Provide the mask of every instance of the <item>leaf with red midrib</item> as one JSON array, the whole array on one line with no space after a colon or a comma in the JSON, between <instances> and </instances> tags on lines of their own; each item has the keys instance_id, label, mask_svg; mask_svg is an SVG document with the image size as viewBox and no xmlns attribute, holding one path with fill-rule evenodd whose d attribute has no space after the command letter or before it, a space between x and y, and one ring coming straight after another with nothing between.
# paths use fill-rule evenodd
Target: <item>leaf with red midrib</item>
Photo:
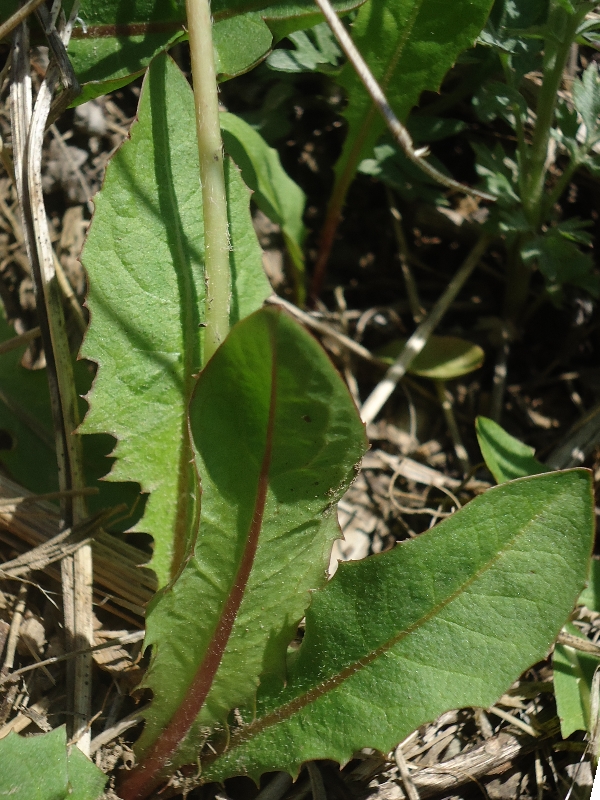
<instances>
[{"instance_id":1,"label":"leaf with red midrib","mask_svg":"<svg viewBox=\"0 0 600 800\"><path fill-rule=\"evenodd\" d=\"M202 781L220 781L242 773L257 780L262 773L283 770L297 776L301 764L317 758L346 762L363 747L375 748L385 753L415 729L451 708L490 706L531 665L543 659L571 611L587 574L594 533L591 473L580 469L525 478L490 489L434 528L388 552L342 565L332 580L315 595L306 614L306 631L301 647L292 659L285 687L261 687L256 704L238 713L238 720L247 720L232 731L218 758L207 752L202 768Z\"/></svg>"},{"instance_id":2,"label":"leaf with red midrib","mask_svg":"<svg viewBox=\"0 0 600 800\"><path fill-rule=\"evenodd\" d=\"M208 731L223 723L231 709L251 701L261 675L283 678L287 647L308 604L310 591L324 585L329 550L338 533L335 504L349 483L365 447L364 430L347 389L317 342L284 313L270 309L259 311L238 324L201 373L190 409L190 426L197 470L202 482L201 523L194 551L179 578L159 596L149 612L146 644L154 645L153 659L145 683L155 694L138 748L140 766L130 774L119 791L124 799L144 797L160 780L168 762L170 772L183 764L194 763Z\"/></svg>"}]
</instances>

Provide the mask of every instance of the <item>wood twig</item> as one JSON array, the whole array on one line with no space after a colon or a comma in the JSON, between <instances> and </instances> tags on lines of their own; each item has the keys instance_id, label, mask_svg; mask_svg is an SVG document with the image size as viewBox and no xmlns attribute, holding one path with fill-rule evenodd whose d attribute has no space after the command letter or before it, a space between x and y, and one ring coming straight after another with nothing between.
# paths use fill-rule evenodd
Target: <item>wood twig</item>
<instances>
[{"instance_id":1,"label":"wood twig","mask_svg":"<svg viewBox=\"0 0 600 800\"><path fill-rule=\"evenodd\" d=\"M399 771L405 793L407 796L408 800L421 800L417 789L411 777L406 760L402 752L402 746L399 744L394 753L395 761Z\"/></svg>"}]
</instances>

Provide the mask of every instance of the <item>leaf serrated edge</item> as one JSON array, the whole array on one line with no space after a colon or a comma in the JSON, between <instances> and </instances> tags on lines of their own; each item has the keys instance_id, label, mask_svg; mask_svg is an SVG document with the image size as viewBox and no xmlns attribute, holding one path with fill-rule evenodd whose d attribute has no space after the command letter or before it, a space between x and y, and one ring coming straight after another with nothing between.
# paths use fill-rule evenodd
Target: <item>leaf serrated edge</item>
<instances>
[{"instance_id":1,"label":"leaf serrated edge","mask_svg":"<svg viewBox=\"0 0 600 800\"><path fill-rule=\"evenodd\" d=\"M214 632L184 700L175 712L163 732L150 748L139 766L134 769L120 788L120 796L125 800L132 800L145 796L160 783L162 771L185 738L201 710L208 695L219 667L241 605L257 551L267 497L272 452L277 396L277 370L276 341L272 323L269 319L269 331L271 342L271 379L270 394L263 459L258 477L256 499L245 546L236 576L220 615Z\"/></svg>"},{"instance_id":2,"label":"leaf serrated edge","mask_svg":"<svg viewBox=\"0 0 600 800\"><path fill-rule=\"evenodd\" d=\"M360 659L347 666L331 677L262 717L243 727L233 734L223 750L207 757L205 761L206 765L215 762L219 757L250 740L268 728L288 719L293 715L340 685L362 669L368 666L403 640L415 632L455 600L494 565L498 560L515 547L520 539L537 520L541 512L511 538L505 546L483 565L466 581L450 595L405 629ZM340 572L358 568L361 561L340 563ZM578 469L557 471L553 474L575 472L591 474L589 469ZM517 479L511 483L529 482L537 479L541 476L529 476ZM399 543L398 547L414 545L413 540ZM500 485L489 489L487 493L497 491L504 487ZM389 553L381 553L370 557L375 558L387 557ZM555 501L560 504L563 500L558 496ZM593 545L593 537L591 537L590 552ZM590 480L589 488L592 493L592 484ZM421 536L427 536L429 531ZM575 603L577 594L572 602ZM543 513L547 513L547 506Z\"/></svg>"}]
</instances>

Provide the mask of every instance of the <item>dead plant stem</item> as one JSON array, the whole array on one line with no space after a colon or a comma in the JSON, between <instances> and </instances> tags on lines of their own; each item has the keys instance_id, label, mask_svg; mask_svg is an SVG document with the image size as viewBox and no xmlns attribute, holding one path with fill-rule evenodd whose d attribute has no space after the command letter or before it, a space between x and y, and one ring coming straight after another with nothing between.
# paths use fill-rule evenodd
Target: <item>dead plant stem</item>
<instances>
[{"instance_id":1,"label":"dead plant stem","mask_svg":"<svg viewBox=\"0 0 600 800\"><path fill-rule=\"evenodd\" d=\"M392 223L396 240L398 245L398 255L406 287L408 299L414 323L417 325L422 321L425 315L425 311L421 305L417 285L410 266L408 248L402 225L402 218L397 206L393 192L386 186L386 193L388 204L392 218Z\"/></svg>"},{"instance_id":2,"label":"dead plant stem","mask_svg":"<svg viewBox=\"0 0 600 800\"><path fill-rule=\"evenodd\" d=\"M16 36L13 52L14 79L11 94L16 179L23 219L23 230L32 270L41 334L46 356L56 442L60 489L65 492L84 489L80 438L74 434L79 423L78 403L60 293L56 276L54 260L44 202L41 175L42 144L54 93L65 67L52 61L40 86L33 111L29 112L31 105L31 82L27 80L28 64L22 60L26 54L26 22ZM92 559L90 545L83 545L75 553L64 558L61 565L66 643L68 649L78 649L92 642ZM73 733L84 753L89 750L90 735L88 727L91 705L91 656L83 655L77 659L68 695L73 701ZM84 519L86 515L85 498L81 493L62 497L63 524L68 527ZM42 6L37 10L46 33L51 30L58 40L53 49L61 48L67 63L65 49L78 3L60 37L54 28L48 10ZM21 63L17 69L17 56Z\"/></svg>"},{"instance_id":3,"label":"dead plant stem","mask_svg":"<svg viewBox=\"0 0 600 800\"><path fill-rule=\"evenodd\" d=\"M431 335L437 326L478 263L488 246L491 239L489 235L483 233L456 274L451 281L426 318L418 327L408 340L400 354L394 363L387 371L383 379L374 389L363 405L361 411L361 417L366 424L372 423L379 412L394 390L397 384L404 375L414 359L422 350Z\"/></svg>"},{"instance_id":4,"label":"dead plant stem","mask_svg":"<svg viewBox=\"0 0 600 800\"><path fill-rule=\"evenodd\" d=\"M500 425L502 415L506 386L508 363L510 352L511 343L508 323L504 322L501 331L501 342L497 352L496 362L494 368L493 384L490 408L490 417Z\"/></svg>"},{"instance_id":5,"label":"dead plant stem","mask_svg":"<svg viewBox=\"0 0 600 800\"><path fill-rule=\"evenodd\" d=\"M452 398L446 387L445 381L437 380L435 382L439 400L445 417L447 426L453 443L455 453L464 475L468 474L471 468L467 451L464 445L455 416Z\"/></svg>"},{"instance_id":6,"label":"dead plant stem","mask_svg":"<svg viewBox=\"0 0 600 800\"><path fill-rule=\"evenodd\" d=\"M40 336L40 329L38 325L36 327L29 330L22 334L13 337L0 344L0 356L13 350L25 346Z\"/></svg>"}]
</instances>

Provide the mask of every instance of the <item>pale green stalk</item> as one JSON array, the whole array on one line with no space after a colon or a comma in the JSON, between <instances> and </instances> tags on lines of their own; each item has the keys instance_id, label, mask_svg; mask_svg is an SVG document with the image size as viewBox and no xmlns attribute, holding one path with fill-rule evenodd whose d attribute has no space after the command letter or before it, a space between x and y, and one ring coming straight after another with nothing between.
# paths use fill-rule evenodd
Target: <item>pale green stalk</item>
<instances>
[{"instance_id":1,"label":"pale green stalk","mask_svg":"<svg viewBox=\"0 0 600 800\"><path fill-rule=\"evenodd\" d=\"M530 151L526 164L521 164L521 169L527 169L522 200L525 213L534 229L540 225L544 205L543 201L547 168L548 149L559 90L573 41L582 18L586 14L587 6L568 17L560 39L549 36L545 40L544 76L537 104L537 117ZM555 19L565 13L560 5L554 9Z\"/></svg>"},{"instance_id":2,"label":"pale green stalk","mask_svg":"<svg viewBox=\"0 0 600 800\"><path fill-rule=\"evenodd\" d=\"M209 0L186 0L187 17L196 113L196 122L203 203L205 254L206 310L205 316L206 328L204 346L204 362L212 356L229 331L229 313L231 290L229 255L230 247L223 161L223 151L220 128L217 86L213 52L212 29Z\"/></svg>"}]
</instances>

